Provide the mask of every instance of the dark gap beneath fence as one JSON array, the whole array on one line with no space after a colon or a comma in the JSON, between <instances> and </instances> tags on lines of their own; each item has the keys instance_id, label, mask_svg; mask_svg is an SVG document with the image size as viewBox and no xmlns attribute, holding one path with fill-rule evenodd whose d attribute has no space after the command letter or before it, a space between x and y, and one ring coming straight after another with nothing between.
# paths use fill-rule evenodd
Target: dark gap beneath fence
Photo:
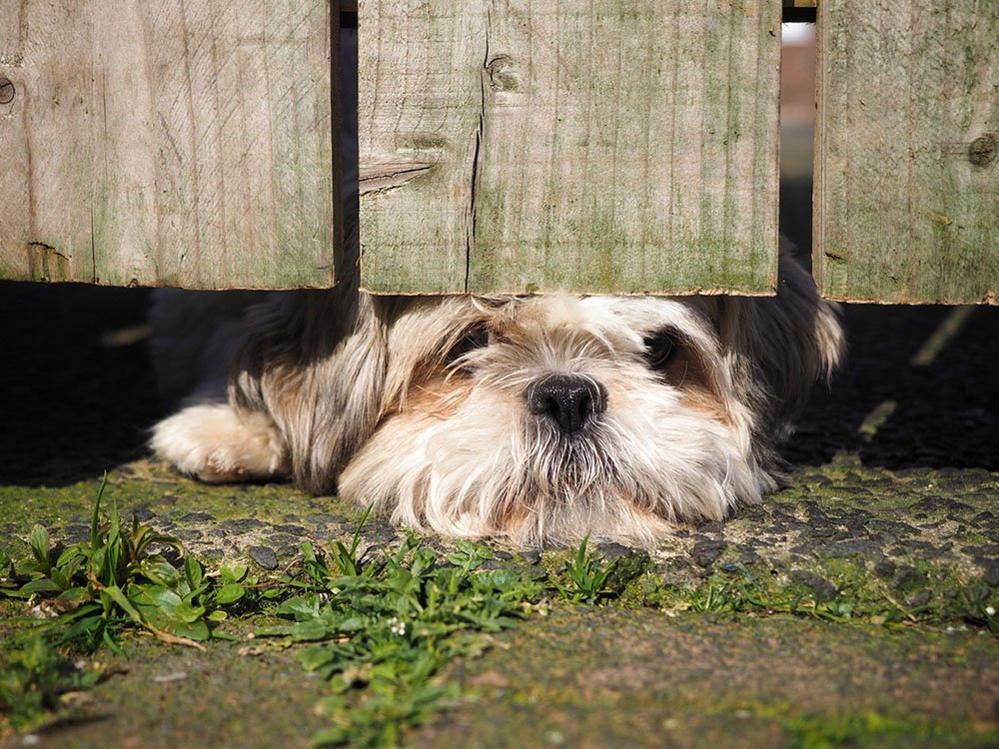
<instances>
[{"instance_id":1,"label":"dark gap beneath fence","mask_svg":"<svg viewBox=\"0 0 999 749\"><path fill-rule=\"evenodd\" d=\"M0 348L4 353L5 366L0 370L0 413L4 422L0 434L0 485L62 486L100 475L102 471L143 456L147 429L162 412L141 326L144 322L150 291L143 289L110 289L77 284L46 285L3 281L0 285L0 317L5 323L0 331Z\"/></svg>"}]
</instances>

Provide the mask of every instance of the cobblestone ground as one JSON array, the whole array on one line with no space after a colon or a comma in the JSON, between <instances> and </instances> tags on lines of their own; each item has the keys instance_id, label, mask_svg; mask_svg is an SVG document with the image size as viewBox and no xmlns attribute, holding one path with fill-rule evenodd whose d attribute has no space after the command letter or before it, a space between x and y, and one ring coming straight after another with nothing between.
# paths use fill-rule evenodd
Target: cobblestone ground
<instances>
[{"instance_id":1,"label":"cobblestone ground","mask_svg":"<svg viewBox=\"0 0 999 749\"><path fill-rule=\"evenodd\" d=\"M994 746L999 728L999 644L982 621L996 601L999 570L999 310L860 306L849 308L850 362L830 393L817 393L788 452L788 486L762 506L742 509L732 521L679 530L650 558L615 545L602 551L643 572L625 585L622 597L606 606L558 609L507 634L484 657L455 665L451 674L470 698L413 737L418 746L747 746ZM269 570L292 557L301 538L330 539L351 532L358 512L333 498L309 498L283 486L208 488L179 478L143 459L144 431L160 412L139 331L146 298L142 291L0 284L1 345L7 364L0 373L0 545L19 549L32 522L41 521L63 538L81 537L101 471L112 468L110 490L123 508L180 537L192 551L208 557L241 556ZM322 691L285 652L244 657L238 643L215 645L202 655L139 639L122 671L95 689L86 720L38 735L39 745L56 747L303 746L322 722L311 710ZM747 577L756 580L773 601L749 614L734 604ZM809 602L828 604L823 617L787 613L788 584ZM365 529L366 542L384 544L397 537L393 529L376 521ZM510 559L510 564L558 565L558 553Z\"/></svg>"}]
</instances>

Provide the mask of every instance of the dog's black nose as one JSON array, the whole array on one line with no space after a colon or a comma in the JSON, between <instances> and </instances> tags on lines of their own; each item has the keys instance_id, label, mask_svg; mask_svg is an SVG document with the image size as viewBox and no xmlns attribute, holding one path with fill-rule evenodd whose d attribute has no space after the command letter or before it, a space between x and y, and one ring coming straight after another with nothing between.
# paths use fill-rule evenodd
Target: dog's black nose
<instances>
[{"instance_id":1,"label":"dog's black nose","mask_svg":"<svg viewBox=\"0 0 999 749\"><path fill-rule=\"evenodd\" d=\"M548 417L556 423L563 432L570 433L580 430L590 418L603 412L606 407L606 398L604 389L594 379L576 375L564 375L558 374L548 376L538 380L529 387L526 394L529 409L532 414Z\"/></svg>"}]
</instances>

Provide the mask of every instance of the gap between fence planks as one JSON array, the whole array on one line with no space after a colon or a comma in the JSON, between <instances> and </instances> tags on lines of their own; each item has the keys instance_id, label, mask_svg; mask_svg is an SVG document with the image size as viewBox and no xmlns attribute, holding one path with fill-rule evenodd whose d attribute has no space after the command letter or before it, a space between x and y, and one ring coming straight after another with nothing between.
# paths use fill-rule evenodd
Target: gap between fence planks
<instances>
[{"instance_id":1,"label":"gap between fence planks","mask_svg":"<svg viewBox=\"0 0 999 749\"><path fill-rule=\"evenodd\" d=\"M521 0L425 0L415 3L360 0L360 107L362 286L384 293L503 292L518 293L564 289L594 293L773 292L776 280L778 95L781 1L688 3L681 0L565 0L555 5Z\"/></svg>"},{"instance_id":2,"label":"gap between fence planks","mask_svg":"<svg viewBox=\"0 0 999 749\"><path fill-rule=\"evenodd\" d=\"M331 45L338 15L327 0L218 0L212 2L89 0L67 3L3 0L0 4L0 77L9 79L16 95L0 107L0 152L5 160L0 185L0 277L52 281L71 280L113 285L172 285L193 288L282 288L332 285L339 234L339 205L334 204L333 102Z\"/></svg>"}]
</instances>

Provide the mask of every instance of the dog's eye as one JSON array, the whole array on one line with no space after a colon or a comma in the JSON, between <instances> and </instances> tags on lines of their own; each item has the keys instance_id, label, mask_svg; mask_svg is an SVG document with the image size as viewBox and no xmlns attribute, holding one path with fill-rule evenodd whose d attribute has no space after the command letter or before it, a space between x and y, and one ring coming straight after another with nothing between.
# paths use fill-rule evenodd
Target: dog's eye
<instances>
[{"instance_id":1,"label":"dog's eye","mask_svg":"<svg viewBox=\"0 0 999 749\"><path fill-rule=\"evenodd\" d=\"M468 329L451 349L446 356L447 363L452 363L474 350L488 345L489 337L488 331L484 325L477 325Z\"/></svg>"},{"instance_id":2,"label":"dog's eye","mask_svg":"<svg viewBox=\"0 0 999 749\"><path fill-rule=\"evenodd\" d=\"M668 329L664 329L644 338L645 350L645 358L648 365L653 371L661 371L666 369L679 347L678 337L674 331Z\"/></svg>"}]
</instances>

